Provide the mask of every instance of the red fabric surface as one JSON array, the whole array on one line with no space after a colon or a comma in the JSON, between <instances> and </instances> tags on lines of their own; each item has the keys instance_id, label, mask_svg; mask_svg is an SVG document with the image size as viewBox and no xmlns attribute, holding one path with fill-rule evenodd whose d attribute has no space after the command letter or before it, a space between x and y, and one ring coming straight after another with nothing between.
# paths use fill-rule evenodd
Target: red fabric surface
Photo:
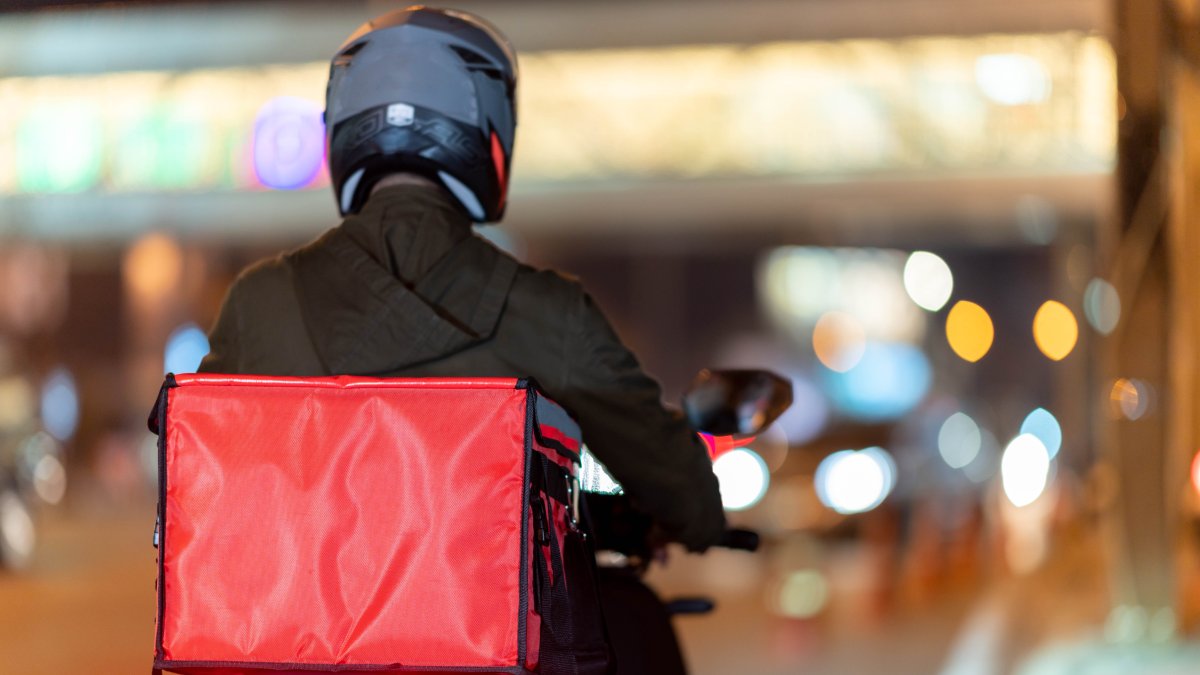
<instances>
[{"instance_id":1,"label":"red fabric surface","mask_svg":"<svg viewBox=\"0 0 1200 675\"><path fill-rule=\"evenodd\" d=\"M239 378L206 375L178 377L179 387L169 391L166 445L167 485L163 549L164 578L163 657L168 660L316 664L402 664L406 666L509 667L517 662L521 503L526 391L515 389L515 380L374 380L367 378Z\"/></svg>"},{"instance_id":2,"label":"red fabric surface","mask_svg":"<svg viewBox=\"0 0 1200 675\"><path fill-rule=\"evenodd\" d=\"M176 384L181 387L199 385L224 386L280 386L306 388L346 388L350 389L371 388L400 389L515 389L517 378L379 378L350 376L304 377L246 375L231 375L204 373L187 373L174 376Z\"/></svg>"}]
</instances>

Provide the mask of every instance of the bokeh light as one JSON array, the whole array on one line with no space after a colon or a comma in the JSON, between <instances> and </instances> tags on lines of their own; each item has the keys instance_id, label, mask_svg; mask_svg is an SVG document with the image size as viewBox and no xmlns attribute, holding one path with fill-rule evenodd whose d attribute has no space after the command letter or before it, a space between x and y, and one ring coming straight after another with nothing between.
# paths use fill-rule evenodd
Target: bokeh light
<instances>
[{"instance_id":1,"label":"bokeh light","mask_svg":"<svg viewBox=\"0 0 1200 675\"><path fill-rule=\"evenodd\" d=\"M66 319L69 297L68 283L70 263L66 250L19 240L9 237L0 244L0 336L16 334L28 336L37 332L55 329Z\"/></svg>"},{"instance_id":2,"label":"bokeh light","mask_svg":"<svg viewBox=\"0 0 1200 675\"><path fill-rule=\"evenodd\" d=\"M999 455L1001 451L998 440L988 429L980 427L980 434L981 440L980 449L975 458L962 468L963 475L972 483L979 484L986 483L994 477L997 469Z\"/></svg>"},{"instance_id":3,"label":"bokeh light","mask_svg":"<svg viewBox=\"0 0 1200 675\"><path fill-rule=\"evenodd\" d=\"M28 509L16 493L8 489L0 488L0 553L3 553L4 562L14 568L24 568L32 557L36 540L35 526Z\"/></svg>"},{"instance_id":4,"label":"bokeh light","mask_svg":"<svg viewBox=\"0 0 1200 675\"><path fill-rule=\"evenodd\" d=\"M0 431L20 431L33 419L37 411L37 401L36 392L26 379L16 376L0 377Z\"/></svg>"},{"instance_id":5,"label":"bokeh light","mask_svg":"<svg viewBox=\"0 0 1200 675\"><path fill-rule=\"evenodd\" d=\"M830 406L825 396L809 377L792 376L793 404L774 425L786 435L788 443L793 444L805 443L815 438L824 430L830 415Z\"/></svg>"},{"instance_id":6,"label":"bokeh light","mask_svg":"<svg viewBox=\"0 0 1200 675\"><path fill-rule=\"evenodd\" d=\"M881 461L879 453L848 450L842 450L829 455L819 465L814 477L814 484L819 500L832 510L842 514L862 513L873 509L882 503L889 493L890 484L894 479L894 470ZM891 479L888 472L893 472Z\"/></svg>"},{"instance_id":7,"label":"bokeh light","mask_svg":"<svg viewBox=\"0 0 1200 675\"><path fill-rule=\"evenodd\" d=\"M851 315L845 312L831 311L822 315L815 324L812 339L813 349L819 361L828 368L837 372L846 372L860 362L866 349L865 333L861 324Z\"/></svg>"},{"instance_id":8,"label":"bokeh light","mask_svg":"<svg viewBox=\"0 0 1200 675\"><path fill-rule=\"evenodd\" d=\"M981 431L975 420L965 413L961 412L956 412L945 420L939 430L937 440L939 453L948 466L956 469L960 469L970 464L979 455L982 444L982 436Z\"/></svg>"},{"instance_id":9,"label":"bokeh light","mask_svg":"<svg viewBox=\"0 0 1200 675\"><path fill-rule=\"evenodd\" d=\"M904 286L910 298L923 309L933 312L940 310L948 301L953 291L953 276L949 267L943 259L935 254L925 251L916 251L910 255L905 265L903 273Z\"/></svg>"},{"instance_id":10,"label":"bokeh light","mask_svg":"<svg viewBox=\"0 0 1200 675\"><path fill-rule=\"evenodd\" d=\"M1193 459L1190 469L1190 476L1193 489L1200 495L1200 452L1197 452Z\"/></svg>"},{"instance_id":11,"label":"bokeh light","mask_svg":"<svg viewBox=\"0 0 1200 675\"><path fill-rule=\"evenodd\" d=\"M755 452L747 448L738 448L723 454L713 462L713 472L718 477L720 491L724 508L731 511L735 511L747 509L757 504L765 494L769 485L769 470L764 460Z\"/></svg>"},{"instance_id":12,"label":"bokeh light","mask_svg":"<svg viewBox=\"0 0 1200 675\"><path fill-rule=\"evenodd\" d=\"M824 575L817 569L802 569L787 574L778 584L773 586L770 590L772 596L770 605L780 616L796 619L808 619L817 615L826 607L829 597L829 587Z\"/></svg>"},{"instance_id":13,"label":"bokeh light","mask_svg":"<svg viewBox=\"0 0 1200 675\"><path fill-rule=\"evenodd\" d=\"M1120 298L1115 288L1108 282L1099 278L1095 278L1090 281L1085 289L1084 298L1084 312L1086 320L1095 330L1105 335L1111 334L1119 322L1121 311Z\"/></svg>"},{"instance_id":14,"label":"bokeh light","mask_svg":"<svg viewBox=\"0 0 1200 675\"><path fill-rule=\"evenodd\" d=\"M52 371L43 385L41 401L41 416L44 428L55 438L65 442L73 436L78 426L80 411L78 393L74 379L68 369L60 367Z\"/></svg>"},{"instance_id":15,"label":"bokeh light","mask_svg":"<svg viewBox=\"0 0 1200 675\"><path fill-rule=\"evenodd\" d=\"M1014 506L1023 507L1033 503L1044 493L1048 481L1050 465L1050 456L1044 444L1034 434L1022 433L1012 440L1004 450L1001 460L1001 471L1002 485L1005 495Z\"/></svg>"},{"instance_id":16,"label":"bokeh light","mask_svg":"<svg viewBox=\"0 0 1200 675\"><path fill-rule=\"evenodd\" d=\"M192 323L187 323L176 329L167 340L164 352L164 373L188 373L195 372L203 359L209 352L210 346L204 331Z\"/></svg>"},{"instance_id":17,"label":"bokeh light","mask_svg":"<svg viewBox=\"0 0 1200 675\"><path fill-rule=\"evenodd\" d=\"M1033 434L1043 443L1051 459L1057 456L1062 444L1063 437L1060 424L1053 414L1043 408L1037 408L1027 415L1020 428L1020 433Z\"/></svg>"},{"instance_id":18,"label":"bokeh light","mask_svg":"<svg viewBox=\"0 0 1200 675\"><path fill-rule=\"evenodd\" d=\"M975 72L977 84L986 96L997 103L1010 106L1040 103L1049 97L1051 90L1050 76L1040 61L1029 55L1017 53L1003 53L980 56L976 61Z\"/></svg>"},{"instance_id":19,"label":"bokeh light","mask_svg":"<svg viewBox=\"0 0 1200 675\"><path fill-rule=\"evenodd\" d=\"M883 448L878 446L873 446L861 450L860 454L866 455L880 467L884 476L884 492L885 496L891 493L895 488L898 477L898 468L895 461L889 452Z\"/></svg>"},{"instance_id":20,"label":"bokeh light","mask_svg":"<svg viewBox=\"0 0 1200 675\"><path fill-rule=\"evenodd\" d=\"M902 276L904 255L897 251L870 249L836 249L840 265L836 296L830 299L837 301L830 308L843 310L855 317L862 325L868 340L903 342L918 342L924 334L925 320L922 312L907 299Z\"/></svg>"},{"instance_id":21,"label":"bokeh light","mask_svg":"<svg viewBox=\"0 0 1200 675\"><path fill-rule=\"evenodd\" d=\"M786 462L789 454L789 441L786 433L778 424L773 423L756 435L752 443L746 446L755 451L764 461L772 474L779 470Z\"/></svg>"},{"instance_id":22,"label":"bokeh light","mask_svg":"<svg viewBox=\"0 0 1200 675\"><path fill-rule=\"evenodd\" d=\"M992 346L994 338L994 329L992 321L986 310L976 303L963 300L958 302L951 308L946 321L946 336L951 349L961 358L969 362L976 362L985 356Z\"/></svg>"},{"instance_id":23,"label":"bokeh light","mask_svg":"<svg viewBox=\"0 0 1200 675\"><path fill-rule=\"evenodd\" d=\"M31 192L80 192L95 186L102 174L104 137L100 111L93 101L66 98L52 102L47 101L29 110L17 128L15 148L9 148L15 153L18 180L21 190Z\"/></svg>"},{"instance_id":24,"label":"bokeh light","mask_svg":"<svg viewBox=\"0 0 1200 675\"><path fill-rule=\"evenodd\" d=\"M40 458L34 469L34 489L39 498L51 505L60 503L66 493L66 471L62 463L56 456L47 454Z\"/></svg>"},{"instance_id":25,"label":"bokeh light","mask_svg":"<svg viewBox=\"0 0 1200 675\"><path fill-rule=\"evenodd\" d=\"M255 173L263 185L274 189L289 190L300 188L310 183L320 171L324 157L325 129L321 117L321 107L316 102L296 97L282 96L270 100L260 109L255 120L253 144L253 156Z\"/></svg>"},{"instance_id":26,"label":"bokeh light","mask_svg":"<svg viewBox=\"0 0 1200 675\"><path fill-rule=\"evenodd\" d=\"M31 486L38 497L49 504L56 504L62 500L66 489L66 471L61 459L61 447L54 437L44 431L38 431L22 442L18 452L20 459L18 466L20 483L25 486Z\"/></svg>"},{"instance_id":27,"label":"bokeh light","mask_svg":"<svg viewBox=\"0 0 1200 675\"><path fill-rule=\"evenodd\" d=\"M829 300L833 295L839 270L837 258L828 249L804 247L781 247L772 250L760 266L760 288L767 308L776 320L786 327L813 321L823 312L827 311Z\"/></svg>"},{"instance_id":28,"label":"bokeh light","mask_svg":"<svg viewBox=\"0 0 1200 675\"><path fill-rule=\"evenodd\" d=\"M123 274L125 283L135 298L145 302L154 303L167 297L181 282L183 270L183 252L174 240L162 233L151 233L140 238L126 253L123 264Z\"/></svg>"},{"instance_id":29,"label":"bokeh light","mask_svg":"<svg viewBox=\"0 0 1200 675\"><path fill-rule=\"evenodd\" d=\"M1135 378L1119 378L1114 383L1110 391L1110 411L1113 417L1118 419L1122 418L1133 421L1142 418L1149 410L1151 406L1152 389L1145 381Z\"/></svg>"},{"instance_id":30,"label":"bokeh light","mask_svg":"<svg viewBox=\"0 0 1200 675\"><path fill-rule=\"evenodd\" d=\"M909 344L870 342L858 364L844 373L826 371L827 390L836 409L843 414L854 419L873 422L894 419L912 410L924 397L931 386L932 374L928 360L920 349Z\"/></svg>"},{"instance_id":31,"label":"bokeh light","mask_svg":"<svg viewBox=\"0 0 1200 675\"><path fill-rule=\"evenodd\" d=\"M1078 338L1078 325L1073 313L1062 303L1051 300L1042 304L1035 316L1033 324L1033 333L1036 344L1043 354L1052 360L1058 361L1068 356L1075 346Z\"/></svg>"},{"instance_id":32,"label":"bokeh light","mask_svg":"<svg viewBox=\"0 0 1200 675\"><path fill-rule=\"evenodd\" d=\"M868 340L916 342L924 336L925 323L922 313L907 297L902 276L905 257L898 251L862 248L781 247L773 250L760 265L759 284L765 307L776 325L796 338L807 340L818 319L829 312L841 312L855 318Z\"/></svg>"}]
</instances>

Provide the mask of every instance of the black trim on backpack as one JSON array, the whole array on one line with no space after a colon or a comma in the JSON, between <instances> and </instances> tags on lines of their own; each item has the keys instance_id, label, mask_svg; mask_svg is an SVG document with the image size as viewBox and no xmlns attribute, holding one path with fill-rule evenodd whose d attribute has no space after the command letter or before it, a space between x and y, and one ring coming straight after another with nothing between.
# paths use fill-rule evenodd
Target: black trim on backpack
<instances>
[{"instance_id":1,"label":"black trim on backpack","mask_svg":"<svg viewBox=\"0 0 1200 675\"><path fill-rule=\"evenodd\" d=\"M530 517L530 488L532 473L534 432L536 428L535 414L536 402L536 391L531 388L526 392L523 485L525 489L521 489L521 523L520 550L518 628L518 665L523 669L528 662L527 653L527 619L529 607L529 587L530 549L528 525Z\"/></svg>"},{"instance_id":2,"label":"black trim on backpack","mask_svg":"<svg viewBox=\"0 0 1200 675\"><path fill-rule=\"evenodd\" d=\"M174 388L179 386L173 373L167 373L160 388L160 394L150 412L147 419L147 426L152 433L158 435L161 427L160 422L160 408L164 405L162 393L165 389Z\"/></svg>"},{"instance_id":3,"label":"black trim on backpack","mask_svg":"<svg viewBox=\"0 0 1200 675\"><path fill-rule=\"evenodd\" d=\"M253 661L249 662L229 661L160 661L156 659L155 667L169 670L185 668L192 669L225 669L276 670L324 672L415 672L419 673L438 672L491 673L509 673L513 675L534 675L524 667L512 666L428 666L393 664L312 664L281 662L267 662Z\"/></svg>"},{"instance_id":4,"label":"black trim on backpack","mask_svg":"<svg viewBox=\"0 0 1200 675\"><path fill-rule=\"evenodd\" d=\"M541 433L540 424L537 419L536 405L534 405L531 413L533 420L533 430L538 444L555 451L577 465L582 461L579 453L571 450L560 442L545 436ZM540 396L546 396L545 391L533 377L526 377L516 380L515 389L524 389L529 390Z\"/></svg>"},{"instance_id":5,"label":"black trim on backpack","mask_svg":"<svg viewBox=\"0 0 1200 675\"><path fill-rule=\"evenodd\" d=\"M553 439L548 438L542 435L539 428L536 432L538 443L543 446L553 450L564 457L576 464L581 463L581 458L579 454L571 450L561 443Z\"/></svg>"},{"instance_id":6,"label":"black trim on backpack","mask_svg":"<svg viewBox=\"0 0 1200 675\"><path fill-rule=\"evenodd\" d=\"M170 390L179 386L173 374L168 373L160 390L158 397L150 415L153 425L150 429L157 434L159 473L158 500L156 519L158 577L156 583L158 616L157 620L155 646L155 666L158 667L163 655L163 644L165 611L165 580L164 565L166 534L166 503L167 481L166 458L167 414Z\"/></svg>"},{"instance_id":7,"label":"black trim on backpack","mask_svg":"<svg viewBox=\"0 0 1200 675\"><path fill-rule=\"evenodd\" d=\"M538 671L544 675L600 675L613 672L615 663L604 625L598 591L595 555L591 542L591 520L581 499L580 512L574 512L567 482L574 479L567 470L541 453L534 453L535 468L529 488L532 514L537 531L537 552L532 562L534 574L534 594L537 611L542 620ZM562 503L571 521L555 520L554 510L548 508L551 499ZM549 571L544 551L543 547L549 550ZM558 531L563 533L559 543Z\"/></svg>"},{"instance_id":8,"label":"black trim on backpack","mask_svg":"<svg viewBox=\"0 0 1200 675\"><path fill-rule=\"evenodd\" d=\"M534 471L532 489L544 492L546 496L557 501L564 506L570 506L571 500L567 484L572 478L571 474L553 461L548 459L540 453L534 453Z\"/></svg>"}]
</instances>

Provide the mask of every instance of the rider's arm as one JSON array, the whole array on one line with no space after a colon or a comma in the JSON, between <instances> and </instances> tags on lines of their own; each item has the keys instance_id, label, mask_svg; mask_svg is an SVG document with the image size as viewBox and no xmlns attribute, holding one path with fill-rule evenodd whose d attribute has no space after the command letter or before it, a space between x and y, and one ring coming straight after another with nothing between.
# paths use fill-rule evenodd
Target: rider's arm
<instances>
[{"instance_id":1,"label":"rider's arm","mask_svg":"<svg viewBox=\"0 0 1200 675\"><path fill-rule=\"evenodd\" d=\"M635 356L626 348L591 298L582 292L569 315L561 391L548 392L578 418L587 446L622 485L638 506L654 517L668 533L693 550L701 550L716 543L726 528L717 482L706 447L680 414L663 408L659 384L643 372Z\"/></svg>"}]
</instances>

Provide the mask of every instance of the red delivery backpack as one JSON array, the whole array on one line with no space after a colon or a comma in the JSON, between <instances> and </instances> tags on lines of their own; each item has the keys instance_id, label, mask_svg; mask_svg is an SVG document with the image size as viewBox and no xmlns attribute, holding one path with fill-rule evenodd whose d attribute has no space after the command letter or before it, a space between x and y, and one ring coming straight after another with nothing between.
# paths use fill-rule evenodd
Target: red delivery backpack
<instances>
[{"instance_id":1,"label":"red delivery backpack","mask_svg":"<svg viewBox=\"0 0 1200 675\"><path fill-rule=\"evenodd\" d=\"M611 664L596 593L594 565L576 478L580 444L578 425L528 379L386 379L355 377L308 378L190 374L167 377L149 421L159 437L158 575L154 670L197 675L230 675L274 672L419 673L455 672L566 675L601 675Z\"/></svg>"}]
</instances>

